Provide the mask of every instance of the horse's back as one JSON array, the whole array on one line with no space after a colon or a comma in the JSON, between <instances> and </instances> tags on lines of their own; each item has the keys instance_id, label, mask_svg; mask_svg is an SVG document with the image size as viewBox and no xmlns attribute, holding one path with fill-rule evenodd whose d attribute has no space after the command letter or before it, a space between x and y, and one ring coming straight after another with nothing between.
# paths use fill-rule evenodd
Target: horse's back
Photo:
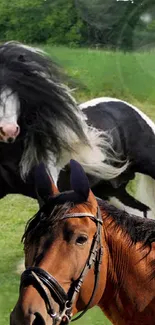
<instances>
[{"instance_id":1,"label":"horse's back","mask_svg":"<svg viewBox=\"0 0 155 325\"><path fill-rule=\"evenodd\" d=\"M97 98L86 102L80 105L80 107L86 115L88 124L93 124L93 126L99 128L107 130L119 127L123 128L128 131L132 130L132 135L134 130L133 129L138 127L138 130L146 129L150 130L151 133L155 134L155 125L148 116L145 115L141 110L134 106L124 101L113 98L103 97L101 98Z\"/></svg>"},{"instance_id":2,"label":"horse's back","mask_svg":"<svg viewBox=\"0 0 155 325\"><path fill-rule=\"evenodd\" d=\"M87 118L87 123L98 129L102 130L107 131L111 134L113 141L113 147L117 152L121 152L123 157L128 157L130 161L132 161L135 166L138 166L137 171L141 173L145 173L153 177L155 176L155 173L153 172L155 165L155 159L152 158L155 154L155 124L141 111L136 107L126 102L113 98L108 98L104 97L102 98L97 98L82 104L80 106Z\"/></svg>"}]
</instances>

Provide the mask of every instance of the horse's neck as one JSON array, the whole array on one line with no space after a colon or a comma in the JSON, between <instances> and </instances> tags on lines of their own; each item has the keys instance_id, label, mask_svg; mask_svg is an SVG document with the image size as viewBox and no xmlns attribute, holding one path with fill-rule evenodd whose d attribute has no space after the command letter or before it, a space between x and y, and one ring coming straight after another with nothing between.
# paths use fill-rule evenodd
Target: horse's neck
<instances>
[{"instance_id":1,"label":"horse's neck","mask_svg":"<svg viewBox=\"0 0 155 325\"><path fill-rule=\"evenodd\" d=\"M129 317L136 312L142 312L151 302L154 298L155 286L155 275L153 272L153 265L155 265L155 243L149 254L149 247L142 249L142 243L133 244L131 240L130 235L125 233L115 222L110 216L104 220L104 225L106 236L106 243L108 254L108 264L106 285L103 296L99 304L104 311L108 316L111 314L118 318L121 316L119 324L126 324L121 319L124 319L125 315L129 314ZM148 277L152 275L152 280Z\"/></svg>"}]
</instances>

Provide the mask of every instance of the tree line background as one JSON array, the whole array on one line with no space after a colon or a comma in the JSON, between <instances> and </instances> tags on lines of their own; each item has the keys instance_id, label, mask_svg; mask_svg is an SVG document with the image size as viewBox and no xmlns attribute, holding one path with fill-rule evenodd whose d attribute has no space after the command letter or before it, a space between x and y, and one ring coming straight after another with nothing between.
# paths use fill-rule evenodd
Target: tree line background
<instances>
[{"instance_id":1,"label":"tree line background","mask_svg":"<svg viewBox=\"0 0 155 325\"><path fill-rule=\"evenodd\" d=\"M151 48L155 46L155 0L0 0L0 40L4 41L13 39L28 43L43 43L60 44L70 46L86 46L110 48L115 49L132 50L142 48Z\"/></svg>"}]
</instances>

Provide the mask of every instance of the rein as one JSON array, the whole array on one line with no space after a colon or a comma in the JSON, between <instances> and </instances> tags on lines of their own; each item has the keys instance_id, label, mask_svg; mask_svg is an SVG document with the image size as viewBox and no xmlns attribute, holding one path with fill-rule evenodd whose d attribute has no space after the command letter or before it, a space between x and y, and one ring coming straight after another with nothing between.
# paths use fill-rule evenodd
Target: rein
<instances>
[{"instance_id":1,"label":"rein","mask_svg":"<svg viewBox=\"0 0 155 325\"><path fill-rule=\"evenodd\" d=\"M92 221L96 223L96 232L93 238L88 258L82 271L78 279L72 283L72 284L67 294L64 290L59 284L55 278L47 272L42 269L38 267L30 267L26 269L23 273L21 277L21 281L20 290L24 287L29 285L33 285L37 290L44 300L45 304L46 304L47 312L53 320L53 323L56 324L58 320L61 324L67 324L78 319L84 315L90 306L96 291L99 278L100 267L101 261L102 263L103 247L101 241L101 231L103 222L102 220L100 208L98 206L97 215L95 216L89 213L76 213L63 215L65 216L60 219L63 220L69 218L80 218L89 217ZM94 271L95 279L93 291L88 303L83 311L75 318L71 320L72 314L72 307L74 303L79 292L85 277L94 264ZM53 298L56 303L58 303L60 309L59 314L56 313L52 305L51 298Z\"/></svg>"}]
</instances>

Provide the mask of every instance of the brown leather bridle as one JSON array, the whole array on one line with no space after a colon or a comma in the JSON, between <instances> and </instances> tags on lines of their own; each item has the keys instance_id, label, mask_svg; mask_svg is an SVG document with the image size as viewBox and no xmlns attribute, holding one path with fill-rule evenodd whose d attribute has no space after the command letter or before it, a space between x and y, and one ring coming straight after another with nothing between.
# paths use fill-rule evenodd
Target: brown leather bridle
<instances>
[{"instance_id":1,"label":"brown leather bridle","mask_svg":"<svg viewBox=\"0 0 155 325\"><path fill-rule=\"evenodd\" d=\"M25 270L22 275L21 280L20 289L29 285L33 285L37 290L44 300L45 304L46 304L47 312L53 320L53 324L56 324L59 320L60 324L69 324L71 320L72 314L72 308L76 298L79 292L85 277L88 272L94 264L94 274L95 278L93 291L91 296L87 305L80 315L73 319L72 321L76 320L82 316L88 309L91 303L96 291L99 277L100 267L101 261L102 263L103 248L101 240L101 231L103 222L102 220L100 208L98 206L97 215L95 216L89 213L78 213L68 214L64 215L61 219L62 220L69 218L81 218L88 217L96 223L96 232L93 238L88 258L82 271L78 279L72 283L67 294L54 277L44 270L38 267L30 267ZM51 300L51 296L59 306L59 313L55 312Z\"/></svg>"}]
</instances>

